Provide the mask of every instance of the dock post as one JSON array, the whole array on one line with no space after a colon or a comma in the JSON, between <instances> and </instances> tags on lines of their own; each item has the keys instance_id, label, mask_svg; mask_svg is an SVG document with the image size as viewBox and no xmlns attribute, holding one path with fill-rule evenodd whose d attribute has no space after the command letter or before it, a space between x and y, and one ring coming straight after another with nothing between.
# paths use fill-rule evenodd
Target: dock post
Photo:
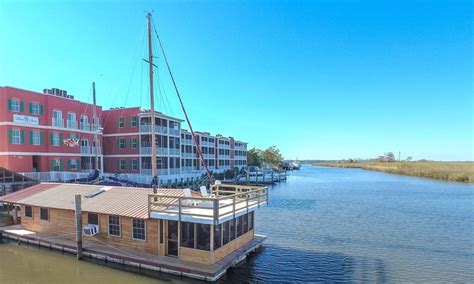
<instances>
[{"instance_id":1,"label":"dock post","mask_svg":"<svg viewBox=\"0 0 474 284\"><path fill-rule=\"evenodd\" d=\"M16 225L17 223L17 208L14 204L13 206L12 213L12 221L13 225Z\"/></svg>"},{"instance_id":2,"label":"dock post","mask_svg":"<svg viewBox=\"0 0 474 284\"><path fill-rule=\"evenodd\" d=\"M81 209L81 195L79 194L75 196L75 208L76 228L76 234L77 254L77 259L80 260L82 259L82 230Z\"/></svg>"}]
</instances>

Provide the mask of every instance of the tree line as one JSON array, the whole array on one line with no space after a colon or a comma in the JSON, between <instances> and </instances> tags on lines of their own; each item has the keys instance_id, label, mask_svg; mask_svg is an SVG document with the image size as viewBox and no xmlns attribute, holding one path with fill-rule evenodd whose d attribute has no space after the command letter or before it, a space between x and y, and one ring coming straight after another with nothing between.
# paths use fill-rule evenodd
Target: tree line
<instances>
[{"instance_id":1,"label":"tree line","mask_svg":"<svg viewBox=\"0 0 474 284\"><path fill-rule=\"evenodd\" d=\"M248 166L256 166L260 167L265 164L266 164L273 168L278 168L281 162L283 162L283 156L275 145L263 150L255 148L248 150L247 155L247 162Z\"/></svg>"}]
</instances>

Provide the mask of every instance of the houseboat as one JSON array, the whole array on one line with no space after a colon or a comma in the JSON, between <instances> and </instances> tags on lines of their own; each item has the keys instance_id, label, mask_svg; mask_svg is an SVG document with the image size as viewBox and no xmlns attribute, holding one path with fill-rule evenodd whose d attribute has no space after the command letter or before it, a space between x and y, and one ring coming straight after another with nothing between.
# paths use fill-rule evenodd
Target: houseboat
<instances>
[{"instance_id":1,"label":"houseboat","mask_svg":"<svg viewBox=\"0 0 474 284\"><path fill-rule=\"evenodd\" d=\"M166 272L213 282L224 275L227 269L242 261L247 255L261 247L265 237L255 234L255 210L268 203L268 189L264 187L216 184L209 193L203 186L200 193L186 189L158 189L153 194L151 189L76 184L42 183L0 197L5 207L10 209L13 225L0 228L1 237L34 244L77 254L81 251L84 256L162 272ZM80 207L77 208L76 196L80 196ZM80 222L75 219L80 215ZM78 223L82 225L78 231Z\"/></svg>"}]
</instances>

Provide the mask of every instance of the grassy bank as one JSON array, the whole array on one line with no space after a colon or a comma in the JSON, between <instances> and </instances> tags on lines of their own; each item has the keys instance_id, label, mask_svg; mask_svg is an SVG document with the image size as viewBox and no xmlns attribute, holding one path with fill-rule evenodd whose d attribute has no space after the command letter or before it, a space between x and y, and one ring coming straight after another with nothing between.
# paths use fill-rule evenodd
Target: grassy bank
<instances>
[{"instance_id":1,"label":"grassy bank","mask_svg":"<svg viewBox=\"0 0 474 284\"><path fill-rule=\"evenodd\" d=\"M422 177L436 179L460 182L474 183L474 162L350 162L338 161L336 162L326 162L314 163L314 165L321 166L349 168L359 168L389 173L399 174Z\"/></svg>"}]
</instances>

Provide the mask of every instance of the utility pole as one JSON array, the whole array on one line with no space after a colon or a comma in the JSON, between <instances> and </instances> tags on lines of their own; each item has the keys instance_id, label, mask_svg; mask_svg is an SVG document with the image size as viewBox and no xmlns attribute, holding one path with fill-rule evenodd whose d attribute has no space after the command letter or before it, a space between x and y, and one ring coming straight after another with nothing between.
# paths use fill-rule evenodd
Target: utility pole
<instances>
[{"instance_id":1,"label":"utility pole","mask_svg":"<svg viewBox=\"0 0 474 284\"><path fill-rule=\"evenodd\" d=\"M153 61L151 29L151 19L152 15L148 11L147 16L148 24L147 22L148 32L148 48L149 54L148 58L149 68L150 100L151 122L151 133L152 137L151 142L152 143L151 148L151 157L152 177L152 181L153 193L157 193L158 182L157 171L157 161L156 148L155 125L155 113L154 102L153 79Z\"/></svg>"}]
</instances>

